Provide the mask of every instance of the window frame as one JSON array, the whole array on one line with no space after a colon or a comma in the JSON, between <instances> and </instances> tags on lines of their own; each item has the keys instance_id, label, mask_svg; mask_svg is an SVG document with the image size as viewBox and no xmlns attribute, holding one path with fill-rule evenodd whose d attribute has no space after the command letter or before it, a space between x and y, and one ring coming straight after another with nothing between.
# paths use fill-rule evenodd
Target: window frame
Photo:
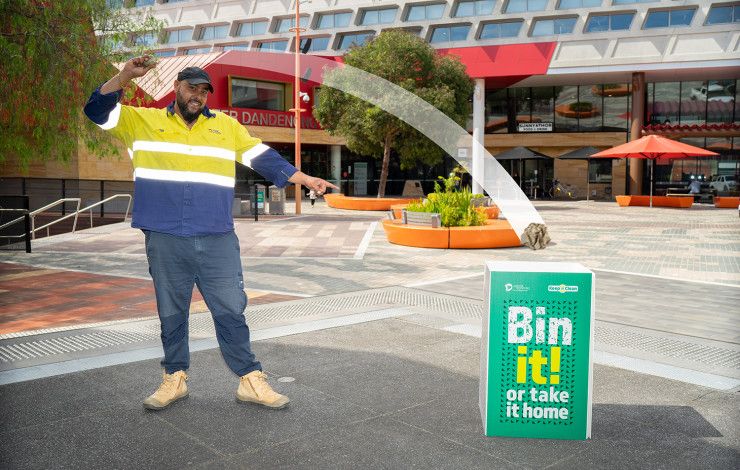
<instances>
[{"instance_id":1,"label":"window frame","mask_svg":"<svg viewBox=\"0 0 740 470\"><path fill-rule=\"evenodd\" d=\"M611 11L605 13L601 12L590 13L587 17L582 32L585 34L600 33L623 32L632 30L634 20L637 12L632 10L630 11ZM609 17L608 30L589 31L588 28L593 18L597 18L598 17ZM625 29L612 29L612 17L617 15L631 15L628 27Z\"/></svg>"},{"instance_id":2,"label":"window frame","mask_svg":"<svg viewBox=\"0 0 740 470\"><path fill-rule=\"evenodd\" d=\"M644 30L649 30L665 28L675 28L690 27L694 20L698 7L689 5L690 6L683 6L671 8L663 8L649 9L646 14L641 29ZM664 26L646 27L650 16L655 13L660 13L663 12L668 12L668 25ZM672 25L671 20L673 11L691 11L692 13L691 18L688 24Z\"/></svg>"},{"instance_id":3,"label":"window frame","mask_svg":"<svg viewBox=\"0 0 740 470\"><path fill-rule=\"evenodd\" d=\"M290 16L280 16L273 18L273 24L270 32L275 33L288 33L290 29L295 28L295 16L294 15ZM308 29L310 26L310 14L301 14L299 20L299 27L301 28ZM292 25L286 30L281 30L280 28L284 20L288 20Z\"/></svg>"},{"instance_id":4,"label":"window frame","mask_svg":"<svg viewBox=\"0 0 740 470\"><path fill-rule=\"evenodd\" d=\"M234 37L238 37L243 38L263 35L268 33L270 25L269 19L265 18L260 18L247 21L241 21L237 23L236 28L234 32ZM246 35L240 35L240 32L243 26L248 24L252 25L252 34ZM254 24L264 24L265 30L261 33L254 33Z\"/></svg>"},{"instance_id":5,"label":"window frame","mask_svg":"<svg viewBox=\"0 0 740 470\"><path fill-rule=\"evenodd\" d=\"M327 41L326 47L322 49L318 49L314 51L310 50L305 53L307 54L313 52L318 52L330 50L331 46L331 35L312 35L308 36L302 36L301 41L309 39L326 39ZM293 40L293 46L291 50L295 53L296 47L295 39ZM301 50L300 43L296 49Z\"/></svg>"},{"instance_id":6,"label":"window frame","mask_svg":"<svg viewBox=\"0 0 740 470\"><path fill-rule=\"evenodd\" d=\"M588 6L583 6L583 5L576 7L563 7L561 6L562 2L567 0L558 0L558 2L555 9L558 10L569 10L573 9L590 8L598 8L603 6L604 0L594 0L598 2L598 5ZM587 0L580 0L582 2Z\"/></svg>"},{"instance_id":7,"label":"window frame","mask_svg":"<svg viewBox=\"0 0 740 470\"><path fill-rule=\"evenodd\" d=\"M406 4L404 12L402 14L402 22L408 22L431 21L438 20L444 18L447 12L447 8L448 4L446 1L431 1L427 2L419 2ZM440 17L436 18L428 18L426 12L426 8L432 6L439 6L440 4L443 8ZM410 14L413 9L420 7L425 7L425 14L423 19L409 19Z\"/></svg>"},{"instance_id":8,"label":"window frame","mask_svg":"<svg viewBox=\"0 0 740 470\"><path fill-rule=\"evenodd\" d=\"M576 29L580 15L561 15L563 16L558 16L538 17L532 18L531 25L527 35L527 37L538 37L557 36L567 34L573 34ZM537 23L541 21L552 21L554 22L558 20L570 20L574 20L573 27L570 32L566 33L556 33L540 35L534 35L534 33Z\"/></svg>"},{"instance_id":9,"label":"window frame","mask_svg":"<svg viewBox=\"0 0 740 470\"><path fill-rule=\"evenodd\" d=\"M227 75L228 82L227 91L227 102L229 107L241 109L253 109L270 112L285 112L290 100L289 99L292 94L292 85L285 82L258 79L235 75ZM250 81L258 83L266 83L276 85L280 85L282 88L282 109L276 110L257 108L249 108L233 105L233 99L232 88L234 79L241 80Z\"/></svg>"},{"instance_id":10,"label":"window frame","mask_svg":"<svg viewBox=\"0 0 740 470\"><path fill-rule=\"evenodd\" d=\"M524 19L518 18L520 19L508 19L492 21L485 22L481 22L477 33L475 37L476 40L485 40L483 41L491 40L512 38L519 37L521 34L522 28L525 22ZM519 28L516 35L512 36L501 36L494 38L483 38L482 35L484 30L488 25L499 24L512 24L515 23L519 23Z\"/></svg>"},{"instance_id":11,"label":"window frame","mask_svg":"<svg viewBox=\"0 0 740 470\"><path fill-rule=\"evenodd\" d=\"M371 37L364 42L370 40L376 36L376 32L374 31L350 31L336 34L335 44L332 50L343 51L349 50L350 46L342 49L341 45L345 37L352 36L368 35Z\"/></svg>"},{"instance_id":12,"label":"window frame","mask_svg":"<svg viewBox=\"0 0 740 470\"><path fill-rule=\"evenodd\" d=\"M178 28L167 30L167 40L162 44L177 44L189 42L193 42L194 28L192 27L186 27L182 28ZM189 39L183 40L174 41L174 42L170 41L171 34L174 32L178 32L178 38L181 31L190 31L190 35Z\"/></svg>"},{"instance_id":13,"label":"window frame","mask_svg":"<svg viewBox=\"0 0 740 470\"><path fill-rule=\"evenodd\" d=\"M367 8L360 8L356 17L356 26L368 26L381 25L394 24L398 18L398 14L399 6L385 6L387 7ZM367 13L378 13L378 19L380 19L380 12L392 10L394 11L394 17L392 21L388 22L364 23Z\"/></svg>"},{"instance_id":14,"label":"window frame","mask_svg":"<svg viewBox=\"0 0 740 470\"><path fill-rule=\"evenodd\" d=\"M344 28L348 27L352 24L353 14L353 10L333 10L331 11L318 12L314 13L314 19L312 22L312 29L319 30L327 30ZM346 26L336 26L336 19L335 17L339 14L348 14L349 18ZM332 18L332 26L326 27L321 27L321 20L325 17L329 16L333 17Z\"/></svg>"},{"instance_id":15,"label":"window frame","mask_svg":"<svg viewBox=\"0 0 740 470\"><path fill-rule=\"evenodd\" d=\"M450 11L450 18L474 18L480 15L490 15L494 14L496 6L496 0L457 0ZM464 3L473 3L473 9L475 10L478 2L482 2L483 1L492 1L491 11L487 13L480 14L474 11L473 15L468 15L460 16L459 11L460 5Z\"/></svg>"},{"instance_id":16,"label":"window frame","mask_svg":"<svg viewBox=\"0 0 740 470\"><path fill-rule=\"evenodd\" d=\"M528 5L529 1L544 1L542 0L506 0L501 11L502 13L507 14L523 14L541 12L546 12L549 0L544 0L545 3L542 9L530 10ZM509 11L510 4L514 1L523 1L527 2L527 9L520 11Z\"/></svg>"},{"instance_id":17,"label":"window frame","mask_svg":"<svg viewBox=\"0 0 740 470\"><path fill-rule=\"evenodd\" d=\"M285 38L278 38L274 39L255 41L256 44L253 44L253 49L259 52L288 52L290 45L290 40ZM262 44L276 43L280 43L285 42L285 49L278 51L271 48L269 49L262 49Z\"/></svg>"},{"instance_id":18,"label":"window frame","mask_svg":"<svg viewBox=\"0 0 740 470\"><path fill-rule=\"evenodd\" d=\"M428 44L441 44L460 41L467 41L470 35L470 32L472 28L472 23L454 23L452 24L448 24L430 25L428 29L427 40ZM432 40L434 35L437 30L442 29L449 29L451 34L452 28L457 28L460 27L466 27L467 29L466 35L464 39L458 40L454 40L450 39L446 41L442 41L434 42Z\"/></svg>"},{"instance_id":19,"label":"window frame","mask_svg":"<svg viewBox=\"0 0 740 470\"><path fill-rule=\"evenodd\" d=\"M731 2L725 3L712 4L709 9L705 18L703 26L725 25L740 22L739 18L736 22L734 12L735 8L740 7L740 2ZM727 22L722 22L708 23L709 19L712 12L716 8L730 8L731 14L731 21Z\"/></svg>"},{"instance_id":20,"label":"window frame","mask_svg":"<svg viewBox=\"0 0 740 470\"><path fill-rule=\"evenodd\" d=\"M197 34L197 41L215 41L228 38L230 35L230 23L224 22L219 23L206 24L197 26L198 31ZM215 34L217 27L225 27L225 35L221 37L217 37L215 36L211 38L205 38L203 37L207 29L212 28Z\"/></svg>"}]
</instances>

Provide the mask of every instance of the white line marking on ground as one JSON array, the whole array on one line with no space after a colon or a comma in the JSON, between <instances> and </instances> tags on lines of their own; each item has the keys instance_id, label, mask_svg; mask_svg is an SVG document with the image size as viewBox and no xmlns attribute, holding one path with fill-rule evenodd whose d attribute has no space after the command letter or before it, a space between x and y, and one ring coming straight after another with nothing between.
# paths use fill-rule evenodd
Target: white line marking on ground
<instances>
[{"instance_id":1,"label":"white line marking on ground","mask_svg":"<svg viewBox=\"0 0 740 470\"><path fill-rule=\"evenodd\" d=\"M418 287L452 281L470 278L483 276L483 273L478 273L474 274L469 274L452 277L447 278L424 281L414 283L406 284L403 286L410 288Z\"/></svg>"},{"instance_id":2,"label":"white line marking on ground","mask_svg":"<svg viewBox=\"0 0 740 470\"><path fill-rule=\"evenodd\" d=\"M654 278L672 281L686 282L693 283L711 285L727 287L736 288L740 289L740 285L736 284L731 284L709 281L704 281L688 279L676 278L672 277L648 274L614 270L604 269L598 268L594 268L593 271L600 272L604 272L617 274L621 274L645 277Z\"/></svg>"},{"instance_id":3,"label":"white line marking on ground","mask_svg":"<svg viewBox=\"0 0 740 470\"><path fill-rule=\"evenodd\" d=\"M354 255L353 259L362 259L372 239L374 233L379 222L375 221L370 224Z\"/></svg>"}]
</instances>

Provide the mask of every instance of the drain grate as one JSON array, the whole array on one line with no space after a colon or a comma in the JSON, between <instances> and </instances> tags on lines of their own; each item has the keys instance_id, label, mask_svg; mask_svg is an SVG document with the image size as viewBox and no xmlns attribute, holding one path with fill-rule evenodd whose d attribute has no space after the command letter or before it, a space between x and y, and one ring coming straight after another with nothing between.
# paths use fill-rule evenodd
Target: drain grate
<instances>
[{"instance_id":1,"label":"drain grate","mask_svg":"<svg viewBox=\"0 0 740 470\"><path fill-rule=\"evenodd\" d=\"M698 362L709 366L740 369L740 351L670 338L642 334L631 330L609 326L597 325L595 333L596 345L602 344L655 354L671 358L679 358L684 360Z\"/></svg>"}]
</instances>

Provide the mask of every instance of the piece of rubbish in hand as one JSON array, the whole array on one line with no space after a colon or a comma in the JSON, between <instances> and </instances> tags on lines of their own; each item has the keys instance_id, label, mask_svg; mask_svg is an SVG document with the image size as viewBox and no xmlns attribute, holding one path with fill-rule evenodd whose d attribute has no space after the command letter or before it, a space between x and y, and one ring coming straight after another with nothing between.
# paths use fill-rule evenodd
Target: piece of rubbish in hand
<instances>
[{"instance_id":1,"label":"piece of rubbish in hand","mask_svg":"<svg viewBox=\"0 0 740 470\"><path fill-rule=\"evenodd\" d=\"M152 65L155 65L158 61L157 57L153 56L151 56L147 58L142 65L144 67L148 67Z\"/></svg>"}]
</instances>

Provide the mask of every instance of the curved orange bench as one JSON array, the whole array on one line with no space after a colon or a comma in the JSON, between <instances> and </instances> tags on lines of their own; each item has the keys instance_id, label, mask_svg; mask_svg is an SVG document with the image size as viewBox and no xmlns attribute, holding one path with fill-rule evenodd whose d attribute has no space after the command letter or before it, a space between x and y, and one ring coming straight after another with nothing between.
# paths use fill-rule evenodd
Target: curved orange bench
<instances>
[{"instance_id":1,"label":"curved orange bench","mask_svg":"<svg viewBox=\"0 0 740 470\"><path fill-rule=\"evenodd\" d=\"M740 204L740 197L728 197L722 196L724 197L714 197L714 204L716 208L727 208L736 209Z\"/></svg>"},{"instance_id":2,"label":"curved orange bench","mask_svg":"<svg viewBox=\"0 0 740 470\"><path fill-rule=\"evenodd\" d=\"M692 205L694 200L693 196L652 196L652 206L658 207L690 208ZM622 207L631 206L650 206L650 195L620 195L615 197L618 205Z\"/></svg>"},{"instance_id":3,"label":"curved orange bench","mask_svg":"<svg viewBox=\"0 0 740 470\"><path fill-rule=\"evenodd\" d=\"M486 211L487 219L497 219L500 212L499 207L495 206L487 206L482 208ZM408 206L407 202L406 204L393 204L389 209L393 211L393 215L395 219L400 219L402 216L402 210Z\"/></svg>"},{"instance_id":4,"label":"curved orange bench","mask_svg":"<svg viewBox=\"0 0 740 470\"><path fill-rule=\"evenodd\" d=\"M429 248L475 249L488 248L494 248L517 247L522 245L520 239L509 223L504 220L488 220L484 226L466 227L449 227L433 228L425 226L403 224L398 220L382 220L388 241L395 244L414 247Z\"/></svg>"},{"instance_id":5,"label":"curved orange bench","mask_svg":"<svg viewBox=\"0 0 740 470\"><path fill-rule=\"evenodd\" d=\"M407 204L413 201L418 201L418 199L404 198L383 198L361 197L348 197L338 193L336 194L325 194L324 197L329 207L340 209L368 211L386 211L390 210L392 205L399 204Z\"/></svg>"}]
</instances>

